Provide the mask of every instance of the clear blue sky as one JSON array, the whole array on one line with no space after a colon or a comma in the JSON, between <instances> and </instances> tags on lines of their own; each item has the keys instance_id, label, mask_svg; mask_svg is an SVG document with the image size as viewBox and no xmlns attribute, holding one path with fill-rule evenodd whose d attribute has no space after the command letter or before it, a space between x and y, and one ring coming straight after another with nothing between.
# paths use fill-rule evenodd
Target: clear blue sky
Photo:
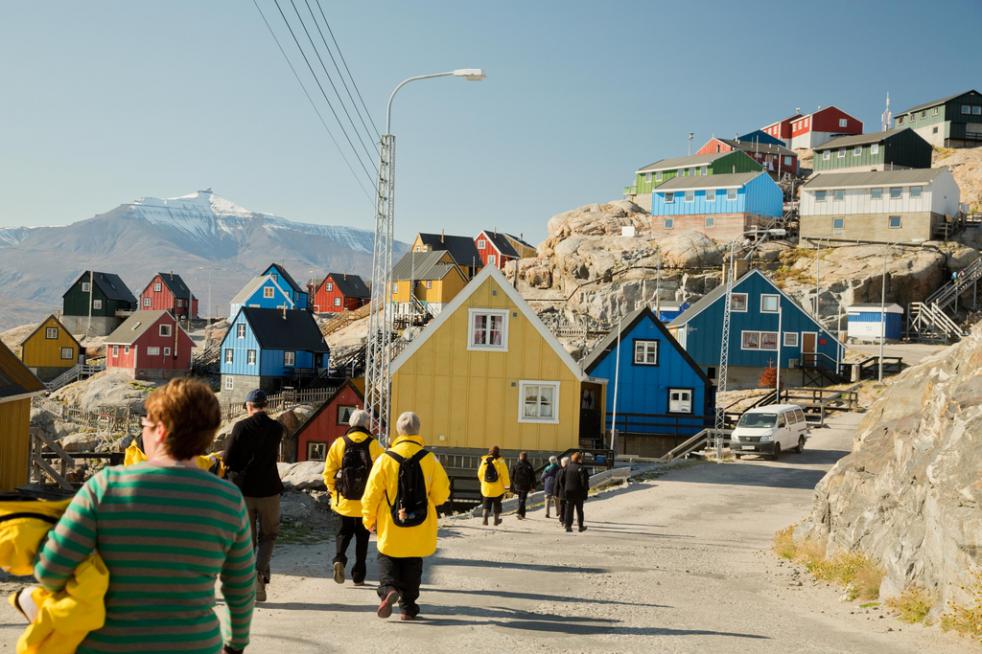
<instances>
[{"instance_id":1,"label":"clear blue sky","mask_svg":"<svg viewBox=\"0 0 982 654\"><path fill-rule=\"evenodd\" d=\"M686 132L696 132L695 141L749 131L800 108L834 104L864 120L868 131L876 131L887 91L896 109L982 85L982 50L977 45L982 6L978 0L933 3L832 1L817 3L747 1L691 2L502 1L321 2L379 127L388 93L404 76L463 67L485 67L489 78L479 84L455 79L420 82L403 90L396 102L393 131L397 136L396 236L405 240L419 230L471 233L492 225L540 241L550 215L588 203L617 199L636 167L663 157L686 154ZM55 1L0 4L0 226L67 224L147 194L165 198L207 187L242 206L303 221L374 228L373 209L323 130L249 0ZM258 0L272 23L293 49L272 0Z\"/></svg>"}]
</instances>

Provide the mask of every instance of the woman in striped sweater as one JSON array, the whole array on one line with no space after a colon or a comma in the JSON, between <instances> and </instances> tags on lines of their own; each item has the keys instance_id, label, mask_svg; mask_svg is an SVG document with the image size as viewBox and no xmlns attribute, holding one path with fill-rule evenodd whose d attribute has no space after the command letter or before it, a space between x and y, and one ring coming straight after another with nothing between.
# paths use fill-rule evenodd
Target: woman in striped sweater
<instances>
[{"instance_id":1,"label":"woman in striped sweater","mask_svg":"<svg viewBox=\"0 0 982 654\"><path fill-rule=\"evenodd\" d=\"M234 485L196 467L193 458L207 450L220 423L220 405L211 390L203 383L180 378L153 392L146 402L147 417L143 420L143 441L148 461L132 466L107 468L91 478L76 495L40 553L34 572L39 582L52 591L61 590L77 565L94 551L99 551L111 574L106 600L106 625L90 634L77 650L79 654L133 652L218 654L242 652L248 642L255 592L255 568L249 523L242 495ZM223 639L220 623L214 612L216 578L220 576L222 593L230 613L230 633Z\"/></svg>"}]
</instances>

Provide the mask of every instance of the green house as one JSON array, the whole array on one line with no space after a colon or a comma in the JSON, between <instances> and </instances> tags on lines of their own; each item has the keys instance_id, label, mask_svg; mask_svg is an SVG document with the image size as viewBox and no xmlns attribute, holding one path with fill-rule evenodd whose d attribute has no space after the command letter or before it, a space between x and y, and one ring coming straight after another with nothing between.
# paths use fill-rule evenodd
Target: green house
<instances>
[{"instance_id":1,"label":"green house","mask_svg":"<svg viewBox=\"0 0 982 654\"><path fill-rule=\"evenodd\" d=\"M634 185L625 188L625 196L637 202L650 211L651 192L654 188L676 177L755 172L764 170L760 164L743 151L725 152L694 155L660 160L636 170Z\"/></svg>"},{"instance_id":2,"label":"green house","mask_svg":"<svg viewBox=\"0 0 982 654\"><path fill-rule=\"evenodd\" d=\"M932 160L932 145L911 128L896 127L886 131L874 133L836 137L814 148L815 154L813 164L814 172L853 172L876 171L909 168L930 168Z\"/></svg>"},{"instance_id":3,"label":"green house","mask_svg":"<svg viewBox=\"0 0 982 654\"><path fill-rule=\"evenodd\" d=\"M974 90L970 90L930 102L918 105L896 115L896 127L911 127L934 147L974 147L982 145L982 94Z\"/></svg>"},{"instance_id":4,"label":"green house","mask_svg":"<svg viewBox=\"0 0 982 654\"><path fill-rule=\"evenodd\" d=\"M137 300L119 276L115 274L91 271L87 271L81 274L63 295L63 316L72 316L115 317L119 311L129 312L137 309Z\"/></svg>"}]
</instances>

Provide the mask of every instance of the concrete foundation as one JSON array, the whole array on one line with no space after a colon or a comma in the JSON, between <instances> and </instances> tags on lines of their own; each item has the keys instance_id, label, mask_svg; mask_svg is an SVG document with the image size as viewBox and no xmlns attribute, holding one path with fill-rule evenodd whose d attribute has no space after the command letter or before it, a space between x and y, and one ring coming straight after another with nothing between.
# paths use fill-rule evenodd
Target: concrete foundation
<instances>
[{"instance_id":1,"label":"concrete foundation","mask_svg":"<svg viewBox=\"0 0 982 654\"><path fill-rule=\"evenodd\" d=\"M123 322L123 318L113 317L99 317L93 316L91 319L91 327L89 327L90 318L87 316L62 316L60 320L67 330L74 335L99 336L105 336L111 333Z\"/></svg>"}]
</instances>

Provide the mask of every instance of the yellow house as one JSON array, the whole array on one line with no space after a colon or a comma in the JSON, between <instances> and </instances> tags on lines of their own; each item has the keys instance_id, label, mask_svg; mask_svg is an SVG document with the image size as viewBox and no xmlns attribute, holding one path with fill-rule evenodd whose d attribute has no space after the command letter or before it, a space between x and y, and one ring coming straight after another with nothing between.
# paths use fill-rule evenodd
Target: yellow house
<instances>
[{"instance_id":1,"label":"yellow house","mask_svg":"<svg viewBox=\"0 0 982 654\"><path fill-rule=\"evenodd\" d=\"M80 344L63 324L52 314L42 322L21 344L21 360L36 375L44 381L48 381L76 365L83 350Z\"/></svg>"},{"instance_id":2,"label":"yellow house","mask_svg":"<svg viewBox=\"0 0 982 654\"><path fill-rule=\"evenodd\" d=\"M482 260L473 238L469 236L446 235L442 230L441 233L418 233L409 250L416 253L443 251L449 252L453 262L460 266L469 281L482 267Z\"/></svg>"},{"instance_id":3,"label":"yellow house","mask_svg":"<svg viewBox=\"0 0 982 654\"><path fill-rule=\"evenodd\" d=\"M0 491L11 491L24 484L28 481L30 446L29 426L32 397L45 391L41 381L0 341Z\"/></svg>"},{"instance_id":4,"label":"yellow house","mask_svg":"<svg viewBox=\"0 0 982 654\"><path fill-rule=\"evenodd\" d=\"M445 305L453 299L467 284L467 277L447 251L426 251L417 253L411 250L393 267L392 278L391 300L394 305L396 317L407 317L413 314L415 305L420 304L434 316L439 315ZM416 302L414 302L410 292L413 287Z\"/></svg>"},{"instance_id":5,"label":"yellow house","mask_svg":"<svg viewBox=\"0 0 982 654\"><path fill-rule=\"evenodd\" d=\"M592 447L602 433L605 381L588 378L498 269L487 265L392 363L391 422L402 412L412 410L420 416L424 438L439 450L456 449L483 450L494 444L505 450L522 450L557 453L584 445Z\"/></svg>"}]
</instances>

